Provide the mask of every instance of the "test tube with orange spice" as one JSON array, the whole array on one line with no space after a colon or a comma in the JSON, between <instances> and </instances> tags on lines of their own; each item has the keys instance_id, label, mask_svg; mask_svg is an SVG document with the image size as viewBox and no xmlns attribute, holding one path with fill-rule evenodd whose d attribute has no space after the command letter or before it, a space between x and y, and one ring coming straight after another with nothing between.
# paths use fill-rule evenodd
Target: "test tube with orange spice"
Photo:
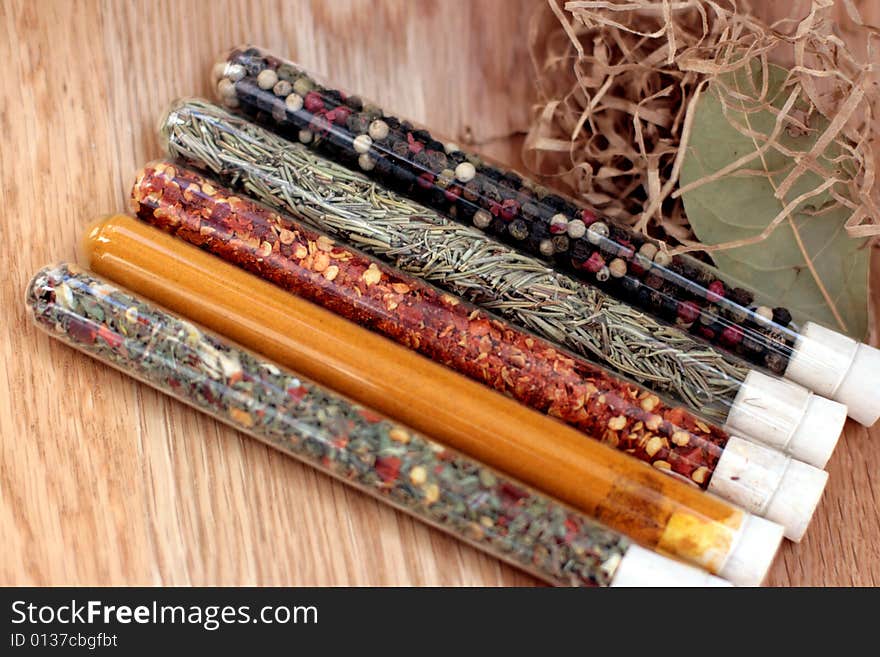
<instances>
[{"instance_id":1,"label":"test tube with orange spice","mask_svg":"<svg viewBox=\"0 0 880 657\"><path fill-rule=\"evenodd\" d=\"M781 541L783 527L743 511L595 441L585 440L580 432L530 409L378 335L145 224L124 216L113 216L92 226L83 240L83 255L92 270L312 379L570 505L649 548L682 559L740 585L757 585L763 580Z\"/></svg>"},{"instance_id":2,"label":"test tube with orange spice","mask_svg":"<svg viewBox=\"0 0 880 657\"><path fill-rule=\"evenodd\" d=\"M716 494L748 510L783 525L787 537L797 541L803 536L827 482L827 473L767 447L730 435L710 422L666 402L656 394L599 367L425 282L334 240L287 215L279 214L180 165L159 161L145 167L137 177L131 193L132 209L139 218L300 296L391 339L507 395L536 410L556 417L591 437L653 465L661 471Z\"/></svg>"}]
</instances>

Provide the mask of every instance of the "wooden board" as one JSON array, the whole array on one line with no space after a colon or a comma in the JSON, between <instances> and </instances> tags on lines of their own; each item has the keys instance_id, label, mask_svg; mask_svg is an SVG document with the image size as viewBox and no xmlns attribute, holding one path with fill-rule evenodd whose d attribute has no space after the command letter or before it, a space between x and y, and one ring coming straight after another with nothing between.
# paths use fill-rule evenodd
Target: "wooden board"
<instances>
[{"instance_id":1,"label":"wooden board","mask_svg":"<svg viewBox=\"0 0 880 657\"><path fill-rule=\"evenodd\" d=\"M213 58L223 49L248 40L289 55L315 71L451 136L470 134L495 156L515 160L516 144L497 139L527 126L531 80L524 39L531 0L264 2L66 2L50 0L6 0L0 4L0 59L3 63L0 164L0 252L3 276L0 286L0 550L0 584L71 585L283 584L288 585L533 585L535 580L313 471L47 338L28 323L22 299L26 282L42 264L76 258L77 238L93 217L125 208L128 188L138 166L161 155L154 130L163 108L180 95L209 95L208 74ZM880 429L870 433L851 424L830 466L831 482L815 522L802 545L785 545L768 582L777 585L880 585L880 494L876 490L880 451Z\"/></svg>"}]
</instances>

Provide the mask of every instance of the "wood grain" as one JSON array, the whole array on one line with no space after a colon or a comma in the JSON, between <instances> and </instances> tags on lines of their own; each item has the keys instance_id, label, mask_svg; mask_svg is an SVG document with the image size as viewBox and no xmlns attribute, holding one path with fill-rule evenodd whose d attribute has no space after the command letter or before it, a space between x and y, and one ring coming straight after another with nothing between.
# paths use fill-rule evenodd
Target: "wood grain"
<instances>
[{"instance_id":1,"label":"wood grain","mask_svg":"<svg viewBox=\"0 0 880 657\"><path fill-rule=\"evenodd\" d=\"M29 325L22 300L24 287L37 268L49 262L75 259L78 236L94 216L123 209L135 169L160 154L154 130L163 108L179 95L209 95L208 74L213 58L224 49L247 40L290 55L309 68L453 136L469 133L495 156L515 160L516 142L496 140L527 125L531 85L524 36L532 0L265 2L85 2L6 0L0 3L0 61L6 62L2 83L0 170L0 253L4 277L0 283L0 541L0 584L69 585L227 585L250 584L323 585L533 585L533 579L260 445L47 338ZM830 465L831 485L804 543L785 546L768 582L777 585L880 585L880 497L875 488L880 456L880 434L851 425Z\"/></svg>"}]
</instances>

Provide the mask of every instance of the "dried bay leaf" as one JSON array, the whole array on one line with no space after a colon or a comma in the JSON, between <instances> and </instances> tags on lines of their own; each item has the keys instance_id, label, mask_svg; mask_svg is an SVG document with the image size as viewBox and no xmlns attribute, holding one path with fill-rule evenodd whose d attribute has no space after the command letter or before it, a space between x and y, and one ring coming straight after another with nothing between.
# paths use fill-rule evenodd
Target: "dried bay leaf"
<instances>
[{"instance_id":1,"label":"dried bay leaf","mask_svg":"<svg viewBox=\"0 0 880 657\"><path fill-rule=\"evenodd\" d=\"M711 252L720 271L766 294L772 300L825 325L861 339L867 332L867 293L870 250L865 240L848 238L843 225L852 212L838 203L828 189L801 202L768 238L756 244ZM797 198L820 187L827 179L812 170L803 174L781 200L774 197L774 186L778 186L795 165L794 158L772 147L761 157L756 157L733 172L682 193L686 214L696 235L703 244L712 245L750 238L760 234L780 212ZM725 89L713 82L696 105L692 129L680 176L682 188L756 151L773 131L775 116L769 109L754 109L754 102L746 101L749 112ZM829 122L816 113L808 118L808 132L783 128L776 141L790 151L809 152ZM729 89L754 99L760 95L762 70L757 66L721 78ZM767 99L775 108L782 108L793 88L783 87L787 74L784 68L769 66ZM833 143L818 160L823 170L841 173L848 163ZM756 139L742 133L736 125L759 134ZM834 187L838 194L847 196L843 184ZM829 295L830 305L822 293L817 277ZM807 268L808 258L812 261L816 275Z\"/></svg>"}]
</instances>

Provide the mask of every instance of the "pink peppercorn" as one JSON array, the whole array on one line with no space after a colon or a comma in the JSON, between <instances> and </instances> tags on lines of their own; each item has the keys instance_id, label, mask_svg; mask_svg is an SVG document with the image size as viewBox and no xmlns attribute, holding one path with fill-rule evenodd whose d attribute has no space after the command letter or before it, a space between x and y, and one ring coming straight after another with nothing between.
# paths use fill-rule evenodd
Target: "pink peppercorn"
<instances>
[{"instance_id":1,"label":"pink peppercorn","mask_svg":"<svg viewBox=\"0 0 880 657\"><path fill-rule=\"evenodd\" d=\"M327 113L327 118L331 123L335 123L338 125L345 125L351 112L350 108L343 106L339 106Z\"/></svg>"},{"instance_id":2,"label":"pink peppercorn","mask_svg":"<svg viewBox=\"0 0 880 657\"><path fill-rule=\"evenodd\" d=\"M502 219L509 222L516 216L519 210L519 205L514 199L506 199L501 203L500 215Z\"/></svg>"},{"instance_id":3,"label":"pink peppercorn","mask_svg":"<svg viewBox=\"0 0 880 657\"><path fill-rule=\"evenodd\" d=\"M419 186L425 189L428 189L432 187L434 182L434 175L429 172L424 172L419 176L417 181Z\"/></svg>"},{"instance_id":4,"label":"pink peppercorn","mask_svg":"<svg viewBox=\"0 0 880 657\"><path fill-rule=\"evenodd\" d=\"M416 154L420 152L424 149L424 144L420 142L413 137L412 133L407 133L407 140L409 145L409 149L412 153Z\"/></svg>"},{"instance_id":5,"label":"pink peppercorn","mask_svg":"<svg viewBox=\"0 0 880 657\"><path fill-rule=\"evenodd\" d=\"M721 336L721 340L726 344L730 346L736 346L743 340L743 331L739 326L731 325L724 329Z\"/></svg>"},{"instance_id":6,"label":"pink peppercorn","mask_svg":"<svg viewBox=\"0 0 880 657\"><path fill-rule=\"evenodd\" d=\"M320 95L316 92L312 91L307 94L304 101L304 108L311 113L316 113L324 108L324 103Z\"/></svg>"},{"instance_id":7,"label":"pink peppercorn","mask_svg":"<svg viewBox=\"0 0 880 657\"><path fill-rule=\"evenodd\" d=\"M596 251L583 263L582 267L586 270L592 273L596 273L604 267L605 263L600 253Z\"/></svg>"},{"instance_id":8,"label":"pink peppercorn","mask_svg":"<svg viewBox=\"0 0 880 657\"><path fill-rule=\"evenodd\" d=\"M461 194L461 188L456 185L450 185L444 192L445 197L448 202L452 203L456 202L459 198Z\"/></svg>"},{"instance_id":9,"label":"pink peppercorn","mask_svg":"<svg viewBox=\"0 0 880 657\"><path fill-rule=\"evenodd\" d=\"M685 301L678 304L677 313L679 318L683 323L690 324L696 320L700 313L700 308L694 301Z\"/></svg>"},{"instance_id":10,"label":"pink peppercorn","mask_svg":"<svg viewBox=\"0 0 880 657\"><path fill-rule=\"evenodd\" d=\"M698 330L700 336L708 340L713 340L715 336L715 332L711 328L704 326L700 326Z\"/></svg>"},{"instance_id":11,"label":"pink peppercorn","mask_svg":"<svg viewBox=\"0 0 880 657\"><path fill-rule=\"evenodd\" d=\"M598 218L595 213L585 207L581 212L581 219L587 227L588 226L597 221Z\"/></svg>"},{"instance_id":12,"label":"pink peppercorn","mask_svg":"<svg viewBox=\"0 0 880 657\"><path fill-rule=\"evenodd\" d=\"M726 292L725 286L723 282L719 280L715 280L709 286L709 291L707 295L707 298L710 302L715 303L725 296Z\"/></svg>"}]
</instances>

